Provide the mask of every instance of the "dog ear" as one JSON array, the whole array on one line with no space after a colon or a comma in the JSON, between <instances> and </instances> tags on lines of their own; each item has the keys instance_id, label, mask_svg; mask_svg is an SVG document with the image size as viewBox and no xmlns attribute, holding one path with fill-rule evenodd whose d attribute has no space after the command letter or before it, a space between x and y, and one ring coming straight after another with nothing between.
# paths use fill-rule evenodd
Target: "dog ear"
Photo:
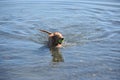
<instances>
[{"instance_id":1,"label":"dog ear","mask_svg":"<svg viewBox=\"0 0 120 80\"><path fill-rule=\"evenodd\" d=\"M55 36L51 37L55 40L57 37Z\"/></svg>"},{"instance_id":2,"label":"dog ear","mask_svg":"<svg viewBox=\"0 0 120 80\"><path fill-rule=\"evenodd\" d=\"M56 46L58 44L56 42L58 41L56 39L58 38L56 36L52 36L52 44Z\"/></svg>"}]
</instances>

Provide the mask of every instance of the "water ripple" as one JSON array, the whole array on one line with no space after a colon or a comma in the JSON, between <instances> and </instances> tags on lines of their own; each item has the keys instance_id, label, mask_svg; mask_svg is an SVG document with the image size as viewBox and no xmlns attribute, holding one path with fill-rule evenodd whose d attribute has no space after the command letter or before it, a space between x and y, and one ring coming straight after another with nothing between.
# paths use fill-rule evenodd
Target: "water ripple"
<instances>
[{"instance_id":1,"label":"water ripple","mask_svg":"<svg viewBox=\"0 0 120 80\"><path fill-rule=\"evenodd\" d=\"M80 1L66 0L67 1L61 0L43 0L45 1L37 0L16 0L18 1L12 0L0 0L0 80L40 80L38 79L47 80L55 80L59 78L61 80L119 80L120 62L120 26L119 28L120 22L120 5L118 0L103 0L99 1L93 0L84 0ZM52 32L57 31L61 32L64 36L65 40L63 44L64 47L60 49L61 53L64 58L64 62L55 63L51 61L52 57L49 50L45 44L48 39L48 35L43 33L39 32L39 29L44 29Z\"/></svg>"}]
</instances>

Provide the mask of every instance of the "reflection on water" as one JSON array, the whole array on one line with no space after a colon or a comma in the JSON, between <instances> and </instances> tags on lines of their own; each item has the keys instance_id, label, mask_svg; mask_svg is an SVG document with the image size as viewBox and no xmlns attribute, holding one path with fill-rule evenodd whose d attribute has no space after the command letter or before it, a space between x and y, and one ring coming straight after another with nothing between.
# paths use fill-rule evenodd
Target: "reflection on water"
<instances>
[{"instance_id":1,"label":"reflection on water","mask_svg":"<svg viewBox=\"0 0 120 80\"><path fill-rule=\"evenodd\" d=\"M59 48L54 48L56 47L50 49L53 59L52 57L52 60L54 62L63 62L64 60Z\"/></svg>"}]
</instances>

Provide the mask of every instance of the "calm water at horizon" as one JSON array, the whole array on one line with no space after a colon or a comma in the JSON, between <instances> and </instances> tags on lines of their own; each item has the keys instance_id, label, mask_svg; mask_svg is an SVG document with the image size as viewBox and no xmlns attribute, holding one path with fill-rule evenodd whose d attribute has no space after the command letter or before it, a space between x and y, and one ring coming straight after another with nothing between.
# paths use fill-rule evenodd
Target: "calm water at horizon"
<instances>
[{"instance_id":1,"label":"calm water at horizon","mask_svg":"<svg viewBox=\"0 0 120 80\"><path fill-rule=\"evenodd\" d=\"M0 0L0 80L120 80L120 0L98 0L100 1L94 0ZM39 29L47 30L53 32L57 31L62 33L64 35L65 39L63 46L64 47L59 50L54 51L55 55L51 57L51 52L46 45L47 38L47 34L40 32ZM60 59L60 63L55 61L56 57ZM56 52L58 53L56 56Z\"/></svg>"}]
</instances>

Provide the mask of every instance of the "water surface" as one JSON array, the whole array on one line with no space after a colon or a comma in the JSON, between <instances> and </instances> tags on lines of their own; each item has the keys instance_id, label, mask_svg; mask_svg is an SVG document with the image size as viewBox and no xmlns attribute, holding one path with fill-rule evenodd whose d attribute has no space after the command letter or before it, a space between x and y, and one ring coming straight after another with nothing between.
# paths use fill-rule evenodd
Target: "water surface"
<instances>
[{"instance_id":1,"label":"water surface","mask_svg":"<svg viewBox=\"0 0 120 80\"><path fill-rule=\"evenodd\" d=\"M98 1L94 0L55 0L46 0L42 1L38 0L0 0L0 80L120 80L120 0L102 0ZM44 45L47 40L47 35L43 33L39 32L39 29L44 29L52 32L57 31L61 32L65 38L64 47L60 49L60 55L62 59L63 57L64 62L53 62L53 58L51 55L51 51Z\"/></svg>"}]
</instances>

